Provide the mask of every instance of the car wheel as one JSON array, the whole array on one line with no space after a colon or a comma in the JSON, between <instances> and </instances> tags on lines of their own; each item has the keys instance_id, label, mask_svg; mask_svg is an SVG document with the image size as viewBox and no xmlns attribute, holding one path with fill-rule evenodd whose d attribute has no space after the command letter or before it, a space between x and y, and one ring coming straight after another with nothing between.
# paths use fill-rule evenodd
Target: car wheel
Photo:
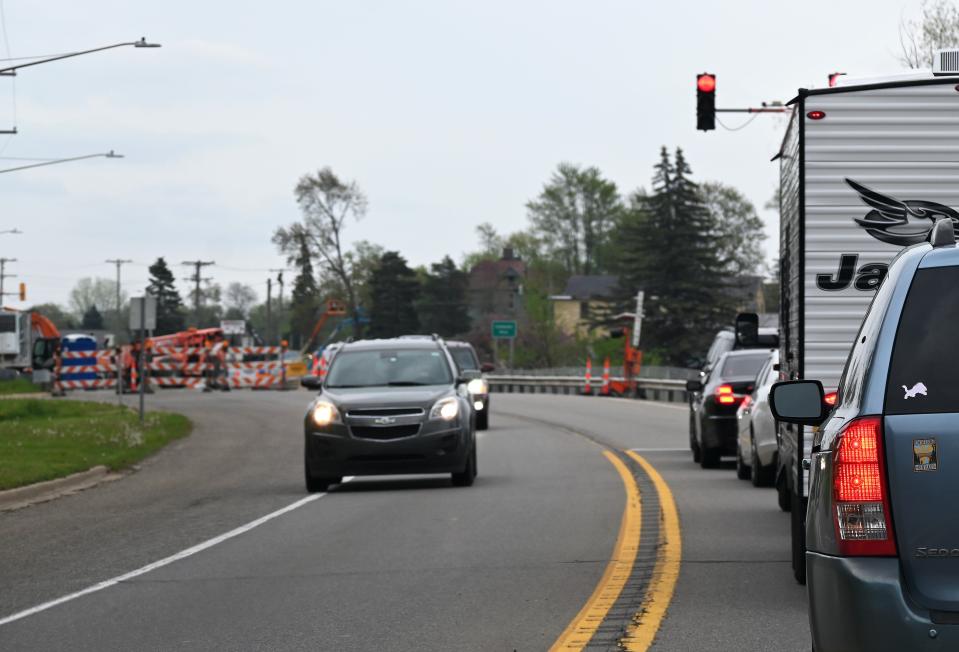
<instances>
[{"instance_id":1,"label":"car wheel","mask_svg":"<svg viewBox=\"0 0 959 652\"><path fill-rule=\"evenodd\" d=\"M488 410L483 410L477 414L476 419L476 430L487 430L489 426L489 415Z\"/></svg>"},{"instance_id":2,"label":"car wheel","mask_svg":"<svg viewBox=\"0 0 959 652\"><path fill-rule=\"evenodd\" d=\"M309 493L313 493L324 492L328 490L330 485L342 483L342 477L326 477L316 476L311 473L308 464L304 463L304 467L306 488Z\"/></svg>"},{"instance_id":3,"label":"car wheel","mask_svg":"<svg viewBox=\"0 0 959 652\"><path fill-rule=\"evenodd\" d=\"M476 446L474 441L472 449L465 466L464 471L460 472L455 472L451 474L452 484L458 487L467 487L472 486L477 475L477 461Z\"/></svg>"},{"instance_id":4,"label":"car wheel","mask_svg":"<svg viewBox=\"0 0 959 652\"><path fill-rule=\"evenodd\" d=\"M721 451L717 448L706 447L702 446L700 454L700 464L701 468L706 469L718 468L720 464Z\"/></svg>"},{"instance_id":5,"label":"car wheel","mask_svg":"<svg viewBox=\"0 0 959 652\"><path fill-rule=\"evenodd\" d=\"M789 512L791 508L791 502L790 493L786 484L784 475L776 482L777 498L779 508L784 512Z\"/></svg>"},{"instance_id":6,"label":"car wheel","mask_svg":"<svg viewBox=\"0 0 959 652\"><path fill-rule=\"evenodd\" d=\"M794 576L797 582L801 585L806 585L805 542L805 516L802 504L802 497L790 491L791 499L791 523L792 545L792 563Z\"/></svg>"},{"instance_id":7,"label":"car wheel","mask_svg":"<svg viewBox=\"0 0 959 652\"><path fill-rule=\"evenodd\" d=\"M743 480L749 480L752 474L750 467L746 466L743 459L740 445L737 442L736 469L736 474L738 479Z\"/></svg>"},{"instance_id":8,"label":"car wheel","mask_svg":"<svg viewBox=\"0 0 959 652\"><path fill-rule=\"evenodd\" d=\"M771 486L774 481L776 468L774 464L763 466L760 462L754 439L751 434L751 441L750 452L752 475L751 477L752 483L755 487L764 487Z\"/></svg>"},{"instance_id":9,"label":"car wheel","mask_svg":"<svg viewBox=\"0 0 959 652\"><path fill-rule=\"evenodd\" d=\"M692 451L694 463L700 463L701 459L701 449L696 438L695 427L692 416L691 415L690 424L690 450Z\"/></svg>"}]
</instances>

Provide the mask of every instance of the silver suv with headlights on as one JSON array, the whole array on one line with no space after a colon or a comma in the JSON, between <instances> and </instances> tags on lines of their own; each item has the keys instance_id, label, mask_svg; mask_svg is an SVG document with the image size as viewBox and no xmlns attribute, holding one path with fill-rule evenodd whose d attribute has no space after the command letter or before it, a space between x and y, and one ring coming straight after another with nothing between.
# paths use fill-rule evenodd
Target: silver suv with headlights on
<instances>
[{"instance_id":1,"label":"silver suv with headlights on","mask_svg":"<svg viewBox=\"0 0 959 652\"><path fill-rule=\"evenodd\" d=\"M477 473L475 414L469 401L468 379L461 377L445 344L438 338L368 340L348 343L338 351L322 384L314 377L304 377L303 385L320 392L311 404L305 417L305 478L307 490L311 492L325 491L330 485L340 483L344 476L402 474L450 473L454 486L471 486Z\"/></svg>"},{"instance_id":2,"label":"silver suv with headlights on","mask_svg":"<svg viewBox=\"0 0 959 652\"><path fill-rule=\"evenodd\" d=\"M476 413L476 430L487 430L489 426L490 398L489 385L486 379L482 375L484 371L492 370L492 365L487 363L481 365L475 350L472 345L467 342L457 341L447 341L447 346L462 376L468 380L468 391Z\"/></svg>"}]
</instances>

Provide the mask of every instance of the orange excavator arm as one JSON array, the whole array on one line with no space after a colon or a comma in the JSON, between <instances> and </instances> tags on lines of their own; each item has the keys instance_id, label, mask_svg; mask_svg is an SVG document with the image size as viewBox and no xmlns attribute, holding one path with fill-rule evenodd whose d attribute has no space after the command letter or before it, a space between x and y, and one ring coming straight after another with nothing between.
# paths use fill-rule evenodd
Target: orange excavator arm
<instances>
[{"instance_id":1,"label":"orange excavator arm","mask_svg":"<svg viewBox=\"0 0 959 652\"><path fill-rule=\"evenodd\" d=\"M34 311L31 314L31 325L32 329L40 334L44 339L59 339L61 335L59 331L53 323L53 322L38 312Z\"/></svg>"}]
</instances>

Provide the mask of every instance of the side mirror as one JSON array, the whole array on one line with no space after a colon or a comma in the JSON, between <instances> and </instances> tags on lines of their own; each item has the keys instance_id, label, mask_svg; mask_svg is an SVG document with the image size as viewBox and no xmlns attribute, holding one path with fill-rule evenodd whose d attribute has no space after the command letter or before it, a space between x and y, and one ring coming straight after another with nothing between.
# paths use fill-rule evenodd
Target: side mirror
<instances>
[{"instance_id":1,"label":"side mirror","mask_svg":"<svg viewBox=\"0 0 959 652\"><path fill-rule=\"evenodd\" d=\"M702 381L697 379L691 379L686 381L686 391L692 393L702 392L704 386Z\"/></svg>"},{"instance_id":2,"label":"side mirror","mask_svg":"<svg viewBox=\"0 0 959 652\"><path fill-rule=\"evenodd\" d=\"M778 421L800 425L819 425L825 420L826 414L824 399L824 390L821 382L813 380L779 382L773 385L770 392L770 407L774 418Z\"/></svg>"},{"instance_id":3,"label":"side mirror","mask_svg":"<svg viewBox=\"0 0 959 652\"><path fill-rule=\"evenodd\" d=\"M735 322L735 335L737 344L742 347L748 348L757 346L759 342L759 321L757 313L741 313L737 315Z\"/></svg>"},{"instance_id":4,"label":"side mirror","mask_svg":"<svg viewBox=\"0 0 959 652\"><path fill-rule=\"evenodd\" d=\"M300 382L301 386L314 391L322 391L322 380L320 377L313 375L308 375L301 377Z\"/></svg>"},{"instance_id":5,"label":"side mirror","mask_svg":"<svg viewBox=\"0 0 959 652\"><path fill-rule=\"evenodd\" d=\"M495 364L488 362L486 362L481 364L480 368L483 373L490 373L495 371Z\"/></svg>"}]
</instances>

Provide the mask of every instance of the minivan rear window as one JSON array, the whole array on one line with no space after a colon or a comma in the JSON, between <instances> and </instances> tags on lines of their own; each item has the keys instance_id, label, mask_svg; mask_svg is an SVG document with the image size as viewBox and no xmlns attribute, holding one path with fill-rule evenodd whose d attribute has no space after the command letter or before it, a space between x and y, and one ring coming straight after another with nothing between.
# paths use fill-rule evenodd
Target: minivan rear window
<instances>
[{"instance_id":1,"label":"minivan rear window","mask_svg":"<svg viewBox=\"0 0 959 652\"><path fill-rule=\"evenodd\" d=\"M956 344L955 335L959 317L959 267L943 267L917 270L906 300L898 327L887 381L886 396L886 412L890 414L914 414L959 412L959 348Z\"/></svg>"}]
</instances>

